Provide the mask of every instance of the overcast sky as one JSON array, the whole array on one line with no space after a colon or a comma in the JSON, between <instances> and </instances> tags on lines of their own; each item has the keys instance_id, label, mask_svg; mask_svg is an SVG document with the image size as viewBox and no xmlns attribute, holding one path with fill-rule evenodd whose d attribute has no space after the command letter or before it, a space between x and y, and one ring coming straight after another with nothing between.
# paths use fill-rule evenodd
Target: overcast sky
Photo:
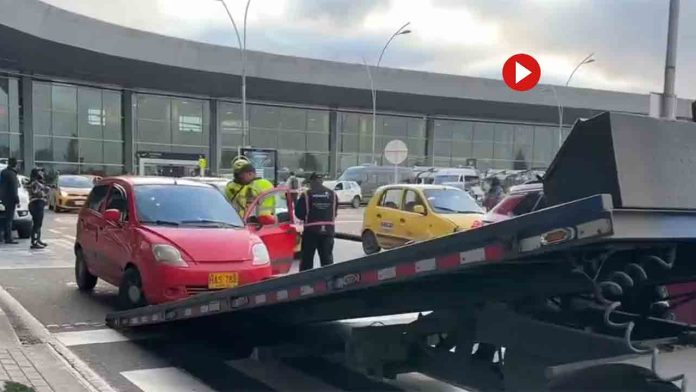
<instances>
[{"instance_id":1,"label":"overcast sky","mask_svg":"<svg viewBox=\"0 0 696 392\"><path fill-rule=\"evenodd\" d=\"M347 62L375 62L381 48L392 33L401 25L410 21L411 34L397 37L383 59L383 66L501 79L502 64L510 55L521 52L533 55L540 63L542 71L541 83L563 84L577 63L588 54L594 52L596 61L581 68L571 81L572 86L644 93L662 90L669 0L252 0L248 18L247 48L267 52ZM110 22L156 33L217 44L237 46L236 36L221 4L214 0L43 0L53 5ZM682 1L677 72L677 95L686 98L696 98L696 24L696 1ZM246 0L225 0L240 28Z\"/></svg>"}]
</instances>

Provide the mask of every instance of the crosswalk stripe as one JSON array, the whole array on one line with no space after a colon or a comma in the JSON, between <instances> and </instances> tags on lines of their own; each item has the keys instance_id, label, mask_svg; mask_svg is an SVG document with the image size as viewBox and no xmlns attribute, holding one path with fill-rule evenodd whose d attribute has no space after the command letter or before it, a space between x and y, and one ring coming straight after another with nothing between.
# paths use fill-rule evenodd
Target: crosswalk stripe
<instances>
[{"instance_id":1,"label":"crosswalk stripe","mask_svg":"<svg viewBox=\"0 0 696 392\"><path fill-rule=\"evenodd\" d=\"M435 379L421 373L412 372L414 373L399 374L395 380L384 380L385 383L403 390L410 391L444 392L467 392L467 390Z\"/></svg>"},{"instance_id":2,"label":"crosswalk stripe","mask_svg":"<svg viewBox=\"0 0 696 392\"><path fill-rule=\"evenodd\" d=\"M103 328L103 329L80 331L55 333L54 336L64 345L69 347L73 346L95 344L111 343L152 338L158 335L157 334L151 333L145 333L125 335L115 330L108 328Z\"/></svg>"},{"instance_id":3,"label":"crosswalk stripe","mask_svg":"<svg viewBox=\"0 0 696 392\"><path fill-rule=\"evenodd\" d=\"M277 361L265 361L261 362L251 359L227 361L227 365L245 374L251 378L261 381L276 391L280 392L305 390L329 392L337 392L341 390L327 384L322 381L291 368Z\"/></svg>"},{"instance_id":4,"label":"crosswalk stripe","mask_svg":"<svg viewBox=\"0 0 696 392\"><path fill-rule=\"evenodd\" d=\"M162 368L137 370L123 372L119 373L144 392L216 392L196 378L192 376L188 373L176 367L166 367Z\"/></svg>"}]
</instances>

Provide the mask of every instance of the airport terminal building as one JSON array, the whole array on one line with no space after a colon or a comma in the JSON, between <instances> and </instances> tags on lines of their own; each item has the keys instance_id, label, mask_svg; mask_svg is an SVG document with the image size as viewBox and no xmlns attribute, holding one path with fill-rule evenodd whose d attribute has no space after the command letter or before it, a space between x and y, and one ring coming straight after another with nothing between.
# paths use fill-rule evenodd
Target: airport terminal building
<instances>
[{"instance_id":1,"label":"airport terminal building","mask_svg":"<svg viewBox=\"0 0 696 392\"><path fill-rule=\"evenodd\" d=\"M241 56L237 49L178 39L121 27L69 12L35 0L0 0L0 158L13 156L21 160L25 171L36 165L64 173L118 174L138 171L142 162L157 157L175 162L196 161L199 156L207 158L212 174L227 173L240 145L277 149L280 168L315 170L334 176L348 167L372 161L372 104L369 80L363 64L350 64L249 51L247 57L248 134L244 144L240 99ZM517 169L547 166L574 121L608 110L631 113L648 114L649 95L560 87L556 87L557 99L550 87L541 85L524 94L509 90L503 81L396 69L382 68L374 75L377 92L376 161L382 162L382 148L391 139L402 139L409 147L408 165L458 166L475 157L478 168ZM679 100L677 112L678 118L691 119L690 102ZM564 107L563 130L559 128L559 102Z\"/></svg>"}]
</instances>

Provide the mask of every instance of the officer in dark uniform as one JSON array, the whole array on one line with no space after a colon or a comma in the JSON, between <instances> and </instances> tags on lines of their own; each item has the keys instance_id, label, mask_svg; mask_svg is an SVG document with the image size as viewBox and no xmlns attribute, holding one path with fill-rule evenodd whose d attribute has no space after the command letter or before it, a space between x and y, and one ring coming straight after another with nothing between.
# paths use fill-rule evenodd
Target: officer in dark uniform
<instances>
[{"instance_id":1,"label":"officer in dark uniform","mask_svg":"<svg viewBox=\"0 0 696 392\"><path fill-rule=\"evenodd\" d=\"M302 255L300 271L311 270L314 265L314 255L317 250L322 266L331 265L333 261L333 254L335 227L335 219L337 214L338 200L335 192L323 185L321 175L313 172L309 178L309 189L301 194L295 206L295 215L304 222L304 231L302 237L301 251Z\"/></svg>"}]
</instances>

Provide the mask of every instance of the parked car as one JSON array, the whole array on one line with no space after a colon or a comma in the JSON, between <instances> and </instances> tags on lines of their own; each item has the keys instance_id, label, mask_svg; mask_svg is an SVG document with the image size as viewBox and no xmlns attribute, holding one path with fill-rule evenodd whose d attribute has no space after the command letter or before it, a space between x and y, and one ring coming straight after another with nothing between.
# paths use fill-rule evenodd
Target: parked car
<instances>
[{"instance_id":1,"label":"parked car","mask_svg":"<svg viewBox=\"0 0 696 392\"><path fill-rule=\"evenodd\" d=\"M548 207L544 194L543 185L539 180L511 187L507 196L490 211L484 217L484 224L491 224L509 219ZM673 309L672 311L665 311L666 306L662 305L653 316L673 318L679 321L691 324L696 324L696 303L686 303ZM696 289L696 283L689 282L663 286L659 286L657 292L662 293L666 292L667 296L675 296L686 293L694 292ZM663 299L658 297L656 300ZM669 305L666 301L664 304Z\"/></svg>"},{"instance_id":2,"label":"parked car","mask_svg":"<svg viewBox=\"0 0 696 392\"><path fill-rule=\"evenodd\" d=\"M363 165L350 167L345 170L338 179L340 181L355 181L361 188L362 195L364 200L369 200L374 194L377 188L384 185L395 183L395 170L393 166L385 166ZM403 183L411 181L413 174L413 169L406 167L397 167L397 183Z\"/></svg>"},{"instance_id":3,"label":"parked car","mask_svg":"<svg viewBox=\"0 0 696 392\"><path fill-rule=\"evenodd\" d=\"M79 290L90 291L95 287L98 278L119 287L119 299L124 306L133 307L170 301L201 293L234 287L268 278L272 273L269 251L258 234L246 227L242 219L219 191L208 185L180 179L156 177L112 177L100 181L90 193L88 201L79 213L75 249L75 275Z\"/></svg>"},{"instance_id":4,"label":"parked car","mask_svg":"<svg viewBox=\"0 0 696 392\"><path fill-rule=\"evenodd\" d=\"M190 177L183 177L182 179L208 184L213 186L220 190L224 194L226 186L231 180L227 178L221 177L199 177L194 176Z\"/></svg>"},{"instance_id":5,"label":"parked car","mask_svg":"<svg viewBox=\"0 0 696 392\"><path fill-rule=\"evenodd\" d=\"M381 249L387 249L403 245L413 241L423 241L460 231L480 227L483 211L468 193L457 188L441 185L401 184L380 187L370 201L365 211L362 230L362 242L365 253L370 254L377 252Z\"/></svg>"},{"instance_id":6,"label":"parked car","mask_svg":"<svg viewBox=\"0 0 696 392\"><path fill-rule=\"evenodd\" d=\"M94 185L93 177L80 175L58 175L51 187L48 203L49 209L59 212L67 210L78 210L84 205L90 192Z\"/></svg>"},{"instance_id":7,"label":"parked car","mask_svg":"<svg viewBox=\"0 0 696 392\"><path fill-rule=\"evenodd\" d=\"M20 203L15 212L12 226L14 231L16 230L19 238L24 239L30 238L32 229L32 218L28 210L29 196L25 186L29 181L27 177L18 174L19 185L18 192ZM0 199L0 212L4 213L5 207ZM4 168L0 168L1 171ZM2 220L1 215L0 220Z\"/></svg>"},{"instance_id":8,"label":"parked car","mask_svg":"<svg viewBox=\"0 0 696 392\"><path fill-rule=\"evenodd\" d=\"M359 208L362 201L362 191L360 186L354 181L324 181L323 185L328 188L334 190L338 198L339 204L348 204L355 208Z\"/></svg>"}]
</instances>

